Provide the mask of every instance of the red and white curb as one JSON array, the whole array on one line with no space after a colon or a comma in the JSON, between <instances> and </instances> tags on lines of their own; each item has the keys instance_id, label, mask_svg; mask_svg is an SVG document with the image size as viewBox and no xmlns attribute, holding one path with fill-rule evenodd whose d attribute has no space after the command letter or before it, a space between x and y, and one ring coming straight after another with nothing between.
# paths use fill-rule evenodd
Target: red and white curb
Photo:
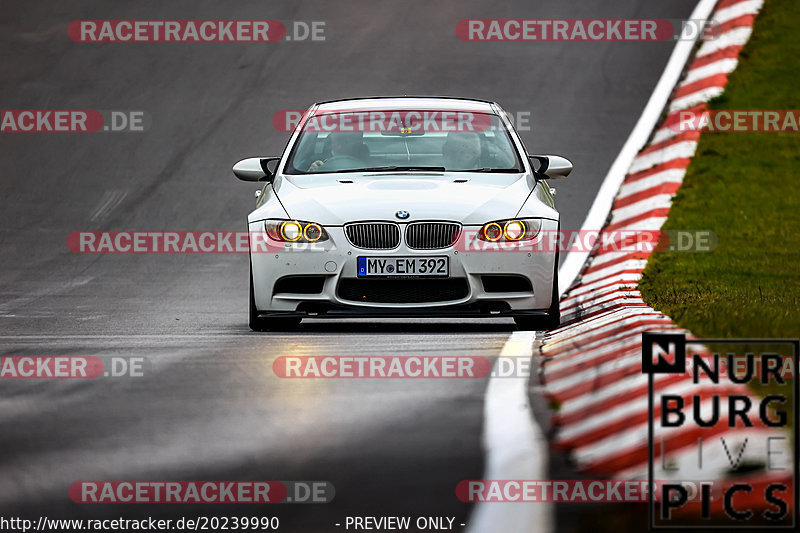
<instances>
[{"instance_id":1,"label":"red and white curb","mask_svg":"<svg viewBox=\"0 0 800 533\"><path fill-rule=\"evenodd\" d=\"M683 332L669 317L644 304L637 286L650 252L603 252L587 254L575 276L575 261L562 267L563 287L572 284L562 295L562 327L546 335L541 350L543 361L541 371L544 394L560 406L553 418L553 446L567 452L579 471L600 477L646 479L648 455L647 402L648 378L641 369L641 333L646 331ZM617 192L609 194L610 208L606 213L604 230L658 230L663 224L698 143L700 132L681 132L670 126L677 122L680 110L704 111L707 101L723 92L729 73L736 69L739 53L749 38L763 0L721 0L710 17L718 23L718 38L703 42L688 65L685 76L673 86L667 105L648 105L651 118L656 108L669 111L659 130L646 132L651 141L631 159L621 180L608 175ZM709 429L690 428L656 429L684 476L687 471L697 474L697 437L723 436L733 451L749 436L748 452L765 453L751 448L765 442L764 434L774 434L756 423L751 429ZM693 385L690 375L657 375L654 387L658 392L681 395L689 405L694 394L709 393L702 383ZM707 479L721 479L730 465L725 454L708 457L701 474ZM586 222L602 217L602 198L598 200ZM656 479L669 479L670 473L657 468ZM636 145L633 133L627 144ZM743 385L736 392L749 394ZM723 406L720 414L728 415Z\"/></svg>"}]
</instances>

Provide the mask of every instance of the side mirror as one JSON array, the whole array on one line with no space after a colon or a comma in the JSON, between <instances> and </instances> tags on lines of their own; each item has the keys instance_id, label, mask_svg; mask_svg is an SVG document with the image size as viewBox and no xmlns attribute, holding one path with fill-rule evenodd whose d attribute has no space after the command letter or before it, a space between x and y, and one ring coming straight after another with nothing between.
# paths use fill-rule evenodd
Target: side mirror
<instances>
[{"instance_id":1,"label":"side mirror","mask_svg":"<svg viewBox=\"0 0 800 533\"><path fill-rule=\"evenodd\" d=\"M573 168L572 163L567 159L563 157L554 155L528 155L531 162L537 161L539 166L533 170L537 179L555 179L565 177L569 175Z\"/></svg>"},{"instance_id":2,"label":"side mirror","mask_svg":"<svg viewBox=\"0 0 800 533\"><path fill-rule=\"evenodd\" d=\"M271 181L274 177L274 172L268 168L268 163L272 161L278 161L280 157L258 157L254 158L248 158L241 160L235 164L232 168L234 175L239 179L243 181L255 182L262 181Z\"/></svg>"}]
</instances>

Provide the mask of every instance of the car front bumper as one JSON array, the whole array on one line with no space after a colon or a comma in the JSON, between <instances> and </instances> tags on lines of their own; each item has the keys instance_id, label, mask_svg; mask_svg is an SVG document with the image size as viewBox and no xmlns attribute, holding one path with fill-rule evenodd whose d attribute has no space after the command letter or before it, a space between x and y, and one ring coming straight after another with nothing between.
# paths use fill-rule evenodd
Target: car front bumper
<instances>
[{"instance_id":1,"label":"car front bumper","mask_svg":"<svg viewBox=\"0 0 800 533\"><path fill-rule=\"evenodd\" d=\"M465 227L458 242L453 247L437 250L411 250L403 243L393 250L368 250L355 247L347 240L343 228L325 226L330 240L314 245L303 244L291 245L270 240L264 231L264 221L250 223L252 273L255 304L260 316L303 316L326 317L371 316L438 316L447 317L470 316L544 316L551 302L556 253L534 242L528 246L506 248L491 246L476 240L477 227ZM351 289L345 297L342 288L346 284L358 286L357 261L358 256L377 257L449 256L450 282L464 287L456 297L446 296L440 301L433 291L430 295L431 301L395 301L400 297L392 296L393 301L369 301L369 297L355 298ZM512 276L526 278L531 285L527 290L501 291L483 286L487 276ZM557 230L557 221L543 219L541 234ZM293 277L295 289L286 290L276 282L289 276ZM314 288L296 285L306 278ZM267 246L259 247L252 242L263 238ZM436 280L425 281L427 287L435 288ZM408 280L395 280L390 286L396 287Z\"/></svg>"}]
</instances>

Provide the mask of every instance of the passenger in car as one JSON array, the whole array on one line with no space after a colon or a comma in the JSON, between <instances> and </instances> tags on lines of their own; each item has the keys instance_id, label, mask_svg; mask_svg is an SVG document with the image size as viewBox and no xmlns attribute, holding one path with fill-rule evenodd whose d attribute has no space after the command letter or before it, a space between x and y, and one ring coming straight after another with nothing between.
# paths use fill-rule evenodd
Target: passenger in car
<instances>
[{"instance_id":1,"label":"passenger in car","mask_svg":"<svg viewBox=\"0 0 800 533\"><path fill-rule=\"evenodd\" d=\"M445 166L447 170L470 170L480 168L482 151L481 140L478 134L473 132L449 132L443 146L442 151Z\"/></svg>"}]
</instances>

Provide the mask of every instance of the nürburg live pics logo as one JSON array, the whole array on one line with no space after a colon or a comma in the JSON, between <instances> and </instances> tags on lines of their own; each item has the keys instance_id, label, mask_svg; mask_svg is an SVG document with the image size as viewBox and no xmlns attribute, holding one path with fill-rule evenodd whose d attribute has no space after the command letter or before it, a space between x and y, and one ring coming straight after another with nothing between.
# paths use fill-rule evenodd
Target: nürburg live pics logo
<instances>
[{"instance_id":1,"label":"n\u00fcrburg live pics logo","mask_svg":"<svg viewBox=\"0 0 800 533\"><path fill-rule=\"evenodd\" d=\"M796 377L800 342L793 339L687 339L685 334L645 332L642 337L642 372L648 375L648 437L649 525L651 530L672 529L796 529L798 525L798 383Z\"/></svg>"}]
</instances>

